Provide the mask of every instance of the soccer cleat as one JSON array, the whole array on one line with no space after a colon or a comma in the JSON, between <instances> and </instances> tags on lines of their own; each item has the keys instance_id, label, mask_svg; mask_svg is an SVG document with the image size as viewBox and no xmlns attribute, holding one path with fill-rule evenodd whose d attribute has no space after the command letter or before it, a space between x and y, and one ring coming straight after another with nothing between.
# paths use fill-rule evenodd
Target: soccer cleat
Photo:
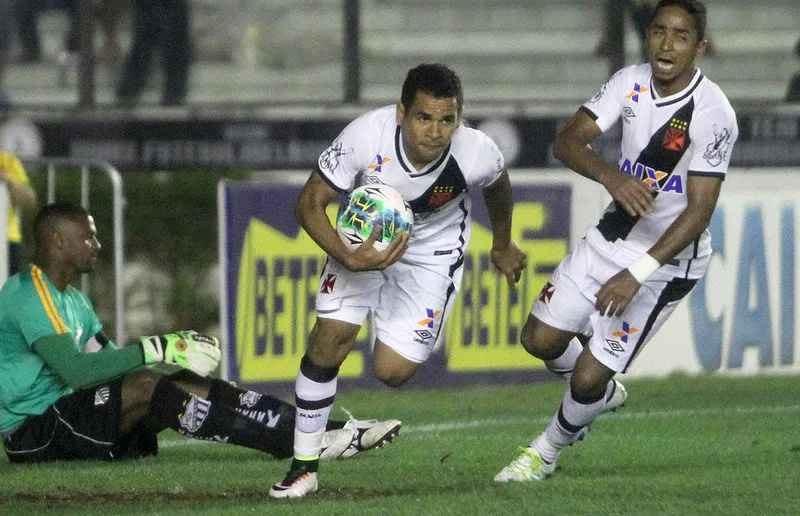
<instances>
[{"instance_id":1,"label":"soccer cleat","mask_svg":"<svg viewBox=\"0 0 800 516\"><path fill-rule=\"evenodd\" d=\"M293 459L291 467L282 481L272 486L269 492L269 496L273 498L299 498L317 491L318 487L317 470L318 461L301 461Z\"/></svg>"},{"instance_id":2,"label":"soccer cleat","mask_svg":"<svg viewBox=\"0 0 800 516\"><path fill-rule=\"evenodd\" d=\"M345 451L351 446L354 436L353 430L346 426L345 427L327 431L323 434L322 443L322 448L320 454L320 459L325 460L340 458Z\"/></svg>"},{"instance_id":3,"label":"soccer cleat","mask_svg":"<svg viewBox=\"0 0 800 516\"><path fill-rule=\"evenodd\" d=\"M349 419L343 428L324 432L320 459L329 459L350 458L372 449L378 448L391 441L400 432L401 421L392 419L382 421L374 420L357 420L347 409L341 409L348 414Z\"/></svg>"},{"instance_id":4,"label":"soccer cleat","mask_svg":"<svg viewBox=\"0 0 800 516\"><path fill-rule=\"evenodd\" d=\"M555 462L550 464L545 462L539 455L534 448L528 447L520 447L521 455L504 468L494 477L494 481L499 483L533 481L543 480L549 477L553 472L555 468Z\"/></svg>"},{"instance_id":5,"label":"soccer cleat","mask_svg":"<svg viewBox=\"0 0 800 516\"><path fill-rule=\"evenodd\" d=\"M613 380L615 387L605 406L600 413L605 412L614 411L618 408L624 406L628 396L627 391L623 384L614 378Z\"/></svg>"}]
</instances>

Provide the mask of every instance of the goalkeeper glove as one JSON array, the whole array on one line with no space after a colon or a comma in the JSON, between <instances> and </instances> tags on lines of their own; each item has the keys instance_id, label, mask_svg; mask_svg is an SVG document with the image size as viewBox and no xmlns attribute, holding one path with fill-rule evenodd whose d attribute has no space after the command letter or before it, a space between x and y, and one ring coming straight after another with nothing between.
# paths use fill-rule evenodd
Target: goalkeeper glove
<instances>
[{"instance_id":1,"label":"goalkeeper glove","mask_svg":"<svg viewBox=\"0 0 800 516\"><path fill-rule=\"evenodd\" d=\"M187 330L169 334L141 337L140 341L146 365L158 363L174 364L190 370L201 376L207 376L217 368L221 357L221 353L218 339L212 336L200 334L193 330Z\"/></svg>"}]
</instances>

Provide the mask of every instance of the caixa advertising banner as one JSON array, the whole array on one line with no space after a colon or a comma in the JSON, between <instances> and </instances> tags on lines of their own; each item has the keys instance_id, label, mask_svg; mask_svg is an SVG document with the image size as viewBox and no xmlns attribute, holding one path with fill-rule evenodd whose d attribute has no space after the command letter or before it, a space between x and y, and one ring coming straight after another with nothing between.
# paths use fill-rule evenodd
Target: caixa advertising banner
<instances>
[{"instance_id":1,"label":"caixa advertising banner","mask_svg":"<svg viewBox=\"0 0 800 516\"><path fill-rule=\"evenodd\" d=\"M307 174L286 173L269 182L221 182L219 187L222 281L221 316L226 353L223 366L225 378L250 386L268 383L293 385L309 333L315 321L314 304L326 255L299 226L295 217L295 202ZM465 268L460 292L447 322L444 337L410 384L423 386L534 380L550 377L541 362L528 355L519 343L519 335L533 302L550 274L572 245L573 235L583 232L586 222L573 214L576 203L584 203L584 210L596 217L599 211L599 195L584 193L584 186L591 182L566 172L553 174L543 171L512 174L514 202L513 238L528 255L528 266L516 290L510 293L504 277L494 272L489 255L492 239L488 216L480 192L473 192L473 224L471 240L465 258ZM358 343L340 369L339 382L345 385L377 385L372 375L371 350L373 335L369 320L360 332ZM333 220L339 205L331 204L328 213ZM424 313L419 322L424 325Z\"/></svg>"}]
</instances>

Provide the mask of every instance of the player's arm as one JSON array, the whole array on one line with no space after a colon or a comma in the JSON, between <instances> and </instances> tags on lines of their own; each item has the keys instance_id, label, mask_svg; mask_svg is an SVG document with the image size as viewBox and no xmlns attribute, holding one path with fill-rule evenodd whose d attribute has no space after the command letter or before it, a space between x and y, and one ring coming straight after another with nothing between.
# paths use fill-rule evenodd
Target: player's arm
<instances>
[{"instance_id":1,"label":"player's arm","mask_svg":"<svg viewBox=\"0 0 800 516\"><path fill-rule=\"evenodd\" d=\"M722 181L721 176L698 176L690 173L687 180L687 207L673 222L657 242L647 253L654 258L661 264L666 263L697 239L709 225L719 197Z\"/></svg>"},{"instance_id":2,"label":"player's arm","mask_svg":"<svg viewBox=\"0 0 800 516\"><path fill-rule=\"evenodd\" d=\"M624 174L601 159L593 150L589 144L603 132L594 119L582 108L564 126L554 141L553 148L554 155L568 167L582 175L603 185L612 197L617 202L632 216L640 216L650 212L654 204L653 192L646 184L634 177Z\"/></svg>"},{"instance_id":3,"label":"player's arm","mask_svg":"<svg viewBox=\"0 0 800 516\"><path fill-rule=\"evenodd\" d=\"M59 333L40 338L33 343L33 349L63 380L71 388L81 388L110 380L142 366L160 363L174 364L193 371L201 376L206 376L216 369L221 357L218 340L213 337L199 334L191 330L162 335L142 337L138 344L117 348L101 332L94 337L99 341L105 340L106 344L100 351L92 353L83 353L71 332Z\"/></svg>"},{"instance_id":4,"label":"player's arm","mask_svg":"<svg viewBox=\"0 0 800 516\"><path fill-rule=\"evenodd\" d=\"M493 238L490 254L493 263L499 272L505 276L510 288L514 288L521 276L522 270L527 266L527 257L511 238L513 203L510 181L508 173L505 169L495 181L483 189L483 194L490 220Z\"/></svg>"},{"instance_id":5,"label":"player's arm","mask_svg":"<svg viewBox=\"0 0 800 516\"><path fill-rule=\"evenodd\" d=\"M400 238L393 241L387 248L380 252L374 249L373 245L377 236L377 230L373 232L369 239L356 249L352 251L347 248L332 225L326 213L326 208L339 192L327 182L317 168L311 174L300 193L296 206L296 216L300 224L313 240L329 255L349 269L354 271L367 270L381 270L395 262L405 252L408 237L404 235Z\"/></svg>"},{"instance_id":6,"label":"player's arm","mask_svg":"<svg viewBox=\"0 0 800 516\"><path fill-rule=\"evenodd\" d=\"M49 366L57 373L68 386L76 389L100 383L112 379L144 365L142 349L138 346L127 346L120 349L108 349L95 353L82 353L72 333L59 333L40 338L33 343L33 349L42 359Z\"/></svg>"},{"instance_id":7,"label":"player's arm","mask_svg":"<svg viewBox=\"0 0 800 516\"><path fill-rule=\"evenodd\" d=\"M718 176L699 176L690 174L687 181L687 207L673 222L655 244L643 257L628 268L623 269L609 280L598 292L595 308L602 313L612 315L622 314L646 277L696 240L709 225L721 190L722 178ZM643 270L640 280L636 278L634 271Z\"/></svg>"}]
</instances>

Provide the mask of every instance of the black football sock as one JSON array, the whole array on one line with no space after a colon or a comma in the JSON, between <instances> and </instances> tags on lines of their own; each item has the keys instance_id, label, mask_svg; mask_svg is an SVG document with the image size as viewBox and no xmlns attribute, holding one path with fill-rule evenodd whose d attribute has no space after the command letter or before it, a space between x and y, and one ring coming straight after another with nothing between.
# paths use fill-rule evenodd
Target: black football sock
<instances>
[{"instance_id":1,"label":"black football sock","mask_svg":"<svg viewBox=\"0 0 800 516\"><path fill-rule=\"evenodd\" d=\"M240 413L236 410L222 403L215 403L185 392L166 377L158 381L151 402L150 412L158 421L182 434L193 438L235 444L266 452L278 458L290 458L293 453L291 433L271 431L264 425Z\"/></svg>"},{"instance_id":2,"label":"black football sock","mask_svg":"<svg viewBox=\"0 0 800 516\"><path fill-rule=\"evenodd\" d=\"M291 434L293 432L296 407L278 398L239 387L229 382L216 378L209 378L211 384L208 399L212 402L219 402L235 409L245 415L261 422L275 422L275 415L279 416L279 426L288 425ZM335 420L327 423L326 430L338 429L344 427L346 421Z\"/></svg>"}]
</instances>

